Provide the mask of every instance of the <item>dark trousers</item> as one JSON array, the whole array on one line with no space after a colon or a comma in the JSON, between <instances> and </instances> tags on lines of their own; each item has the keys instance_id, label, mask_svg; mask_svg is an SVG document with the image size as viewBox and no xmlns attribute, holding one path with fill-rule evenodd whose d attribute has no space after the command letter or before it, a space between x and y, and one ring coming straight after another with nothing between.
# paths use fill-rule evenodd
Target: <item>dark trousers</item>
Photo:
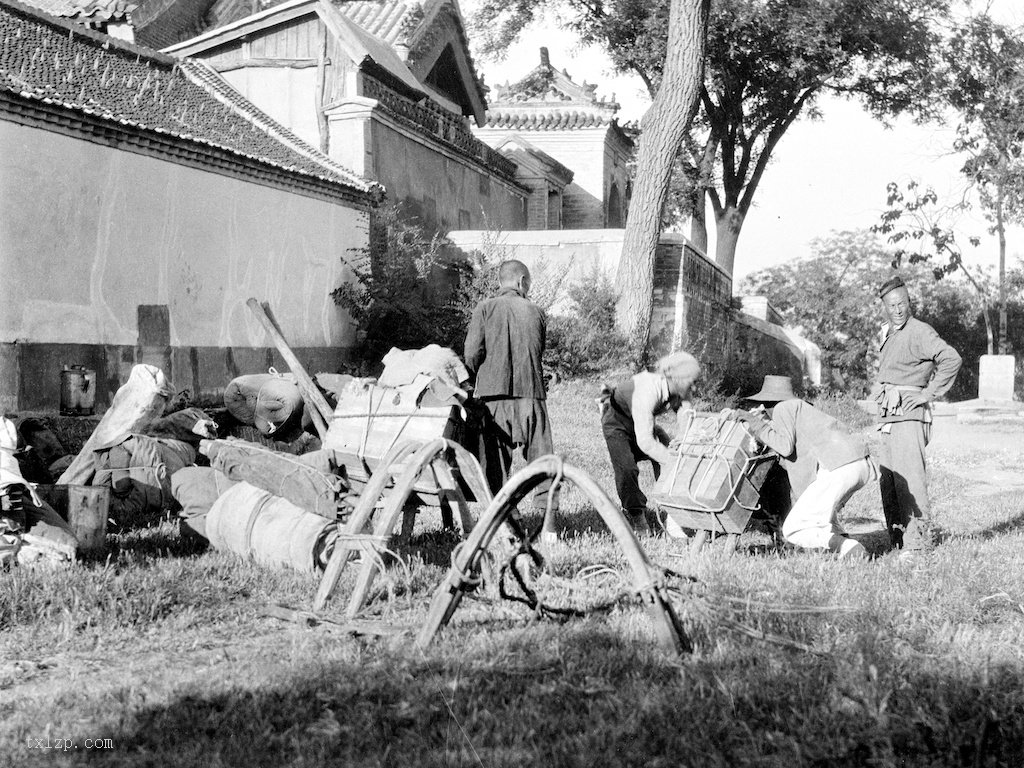
<instances>
[{"instance_id":1,"label":"dark trousers","mask_svg":"<svg viewBox=\"0 0 1024 768\"><path fill-rule=\"evenodd\" d=\"M552 436L545 401L532 398L495 398L481 401L484 407L477 412L484 420L478 432L478 447L477 454L492 493L496 494L509 478L514 449L519 446L527 463L554 452ZM534 508L544 510L547 506L550 481L546 481L539 486L534 497ZM557 509L558 501L557 495L552 501L552 509Z\"/></svg>"},{"instance_id":2,"label":"dark trousers","mask_svg":"<svg viewBox=\"0 0 1024 768\"><path fill-rule=\"evenodd\" d=\"M603 426L603 431L613 470L616 488L623 510L632 515L641 514L645 511L647 499L639 485L639 461L650 461L656 478L660 476L660 465L648 457L637 445L633 429L606 417Z\"/></svg>"},{"instance_id":3,"label":"dark trousers","mask_svg":"<svg viewBox=\"0 0 1024 768\"><path fill-rule=\"evenodd\" d=\"M890 433L882 433L882 444L879 458L881 501L892 546L910 549L928 548L931 542L925 529L930 517L925 464L925 449L929 441L931 425L918 421L892 422Z\"/></svg>"}]
</instances>

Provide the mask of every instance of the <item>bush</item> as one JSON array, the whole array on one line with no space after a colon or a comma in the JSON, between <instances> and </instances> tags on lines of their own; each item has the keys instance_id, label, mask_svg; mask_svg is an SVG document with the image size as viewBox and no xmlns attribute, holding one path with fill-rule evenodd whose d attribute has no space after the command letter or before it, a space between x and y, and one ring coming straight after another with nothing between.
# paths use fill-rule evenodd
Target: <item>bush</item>
<instances>
[{"instance_id":1,"label":"bush","mask_svg":"<svg viewBox=\"0 0 1024 768\"><path fill-rule=\"evenodd\" d=\"M353 257L344 259L355 275L355 283L347 282L330 292L335 303L347 310L359 328L356 347L357 367L368 372L376 372L384 355L393 347L412 349L437 344L461 351L472 309L480 299L493 293L497 285L497 262L491 262L479 253L464 255L442 234L430 230L395 206L381 208L374 216L370 248L353 250Z\"/></svg>"},{"instance_id":2,"label":"bush","mask_svg":"<svg viewBox=\"0 0 1024 768\"><path fill-rule=\"evenodd\" d=\"M822 391L809 399L816 408L833 417L855 431L866 429L876 423L876 417L862 408L855 399L845 392Z\"/></svg>"},{"instance_id":3,"label":"bush","mask_svg":"<svg viewBox=\"0 0 1024 768\"><path fill-rule=\"evenodd\" d=\"M628 365L630 346L625 336L615 330L615 306L618 296L608 276L595 268L584 281L573 284L568 290L570 305L568 314L551 316L548 322L547 347L544 360L546 369L562 378L589 377Z\"/></svg>"}]
</instances>

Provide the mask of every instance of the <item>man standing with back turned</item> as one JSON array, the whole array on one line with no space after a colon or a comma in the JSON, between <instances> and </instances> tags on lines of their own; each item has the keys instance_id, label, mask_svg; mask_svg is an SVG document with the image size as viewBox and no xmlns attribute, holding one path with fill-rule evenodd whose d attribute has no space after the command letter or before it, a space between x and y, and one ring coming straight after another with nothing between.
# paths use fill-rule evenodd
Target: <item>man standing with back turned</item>
<instances>
[{"instance_id":1,"label":"man standing with back turned","mask_svg":"<svg viewBox=\"0 0 1024 768\"><path fill-rule=\"evenodd\" d=\"M554 451L546 406L546 393L542 373L542 361L546 338L546 322L543 311L527 298L531 282L529 269L521 261L509 260L500 264L498 277L500 286L497 295L479 303L474 311L468 328L464 352L466 365L475 377L474 396L486 407L488 420L484 428L479 456L492 493L496 493L508 478L514 448L520 445L527 462ZM534 506L540 510L547 509L547 482L538 488ZM544 519L544 535L546 539L556 536L553 519ZM552 513L558 508L556 497L552 502Z\"/></svg>"},{"instance_id":2,"label":"man standing with back turned","mask_svg":"<svg viewBox=\"0 0 1024 768\"><path fill-rule=\"evenodd\" d=\"M892 546L904 550L901 557L931 549L933 543L926 527L930 517L925 464L925 448L930 439L932 418L931 403L950 389L961 366L961 356L930 327L912 316L908 292L901 277L895 276L885 282L878 291L888 319L880 352L876 398L878 403L882 444L880 459L880 489L883 508Z\"/></svg>"}]
</instances>

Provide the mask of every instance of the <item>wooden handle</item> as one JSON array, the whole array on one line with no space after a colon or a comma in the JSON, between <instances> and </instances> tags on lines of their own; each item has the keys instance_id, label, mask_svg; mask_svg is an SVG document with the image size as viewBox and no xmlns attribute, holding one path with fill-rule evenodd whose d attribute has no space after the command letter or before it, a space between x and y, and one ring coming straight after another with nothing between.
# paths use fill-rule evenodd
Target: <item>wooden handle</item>
<instances>
[{"instance_id":1,"label":"wooden handle","mask_svg":"<svg viewBox=\"0 0 1024 768\"><path fill-rule=\"evenodd\" d=\"M262 304L254 298L249 298L246 303L271 337L281 355L294 375L304 402L310 406L310 414L317 431L322 441L326 437L328 426L333 416L333 411L320 391L292 351L284 337L267 303Z\"/></svg>"}]
</instances>

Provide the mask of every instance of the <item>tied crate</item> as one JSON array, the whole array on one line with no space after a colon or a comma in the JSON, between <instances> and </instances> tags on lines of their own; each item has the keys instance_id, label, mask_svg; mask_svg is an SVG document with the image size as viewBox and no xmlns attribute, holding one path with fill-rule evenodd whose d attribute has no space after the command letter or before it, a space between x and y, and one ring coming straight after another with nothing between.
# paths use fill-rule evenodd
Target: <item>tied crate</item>
<instances>
[{"instance_id":1,"label":"tied crate","mask_svg":"<svg viewBox=\"0 0 1024 768\"><path fill-rule=\"evenodd\" d=\"M760 511L760 494L769 472L777 463L778 455L760 446L741 421L708 413L692 413L673 451L673 460L663 468L651 496L681 528L707 533L721 533L736 537L745 530L754 514Z\"/></svg>"},{"instance_id":2,"label":"tied crate","mask_svg":"<svg viewBox=\"0 0 1024 768\"><path fill-rule=\"evenodd\" d=\"M393 449L408 444L421 445L438 438L457 439L461 430L462 420L459 407L451 405L425 406L419 404L423 393L423 386L382 387L364 380L354 380L340 394L323 446L333 452L337 463L345 467L348 478L356 488L365 483L384 457ZM436 493L436 484L425 478L416 487L416 492Z\"/></svg>"}]
</instances>

